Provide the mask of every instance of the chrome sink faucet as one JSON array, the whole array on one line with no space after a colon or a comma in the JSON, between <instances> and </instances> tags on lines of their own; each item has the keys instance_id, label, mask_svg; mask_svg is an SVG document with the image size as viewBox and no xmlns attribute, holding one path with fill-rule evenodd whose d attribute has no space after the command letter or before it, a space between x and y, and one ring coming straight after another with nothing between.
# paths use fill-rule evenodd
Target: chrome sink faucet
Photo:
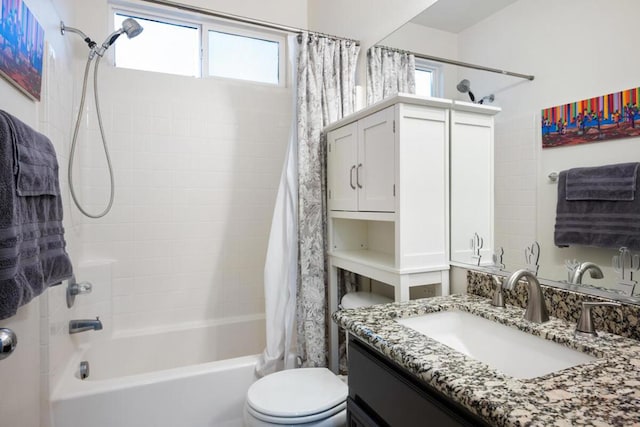
<instances>
[{"instance_id":1,"label":"chrome sink faucet","mask_svg":"<svg viewBox=\"0 0 640 427\"><path fill-rule=\"evenodd\" d=\"M602 279L604 276L602 271L599 266L592 262L587 261L582 263L576 268L571 277L570 282L574 284L581 284L583 276L588 270L591 278L598 279Z\"/></svg>"},{"instance_id":2,"label":"chrome sink faucet","mask_svg":"<svg viewBox=\"0 0 640 427\"><path fill-rule=\"evenodd\" d=\"M86 331L93 330L102 330L103 327L101 322L97 316L96 319L78 319L69 321L69 334L73 334Z\"/></svg>"},{"instance_id":3,"label":"chrome sink faucet","mask_svg":"<svg viewBox=\"0 0 640 427\"><path fill-rule=\"evenodd\" d=\"M511 275L503 286L504 289L512 290L519 281L520 279L525 278L528 284L528 300L524 318L529 321L536 323L543 323L549 321L548 311L544 299L540 285L535 275L531 271L524 269L516 271Z\"/></svg>"}]
</instances>

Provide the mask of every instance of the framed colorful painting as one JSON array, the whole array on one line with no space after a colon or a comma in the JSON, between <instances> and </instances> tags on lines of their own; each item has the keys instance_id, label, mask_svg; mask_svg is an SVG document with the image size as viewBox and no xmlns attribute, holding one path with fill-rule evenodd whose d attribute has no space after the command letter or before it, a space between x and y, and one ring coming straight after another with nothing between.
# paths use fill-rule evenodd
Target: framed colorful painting
<instances>
[{"instance_id":1,"label":"framed colorful painting","mask_svg":"<svg viewBox=\"0 0 640 427\"><path fill-rule=\"evenodd\" d=\"M0 74L34 100L40 100L43 65L44 45L44 30L26 5L22 0L0 0Z\"/></svg>"},{"instance_id":2,"label":"framed colorful painting","mask_svg":"<svg viewBox=\"0 0 640 427\"><path fill-rule=\"evenodd\" d=\"M543 148L565 146L640 136L640 88L635 88L559 106L543 109L541 116L542 144Z\"/></svg>"}]
</instances>

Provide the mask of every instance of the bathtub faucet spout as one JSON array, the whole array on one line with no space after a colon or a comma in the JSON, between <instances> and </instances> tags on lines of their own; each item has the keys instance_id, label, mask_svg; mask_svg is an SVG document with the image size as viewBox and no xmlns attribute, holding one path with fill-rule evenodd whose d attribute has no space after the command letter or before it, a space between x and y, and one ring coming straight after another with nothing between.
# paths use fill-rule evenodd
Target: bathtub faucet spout
<instances>
[{"instance_id":1,"label":"bathtub faucet spout","mask_svg":"<svg viewBox=\"0 0 640 427\"><path fill-rule=\"evenodd\" d=\"M90 330L101 330L103 327L101 322L97 316L96 319L85 319L69 320L69 333L73 334Z\"/></svg>"}]
</instances>

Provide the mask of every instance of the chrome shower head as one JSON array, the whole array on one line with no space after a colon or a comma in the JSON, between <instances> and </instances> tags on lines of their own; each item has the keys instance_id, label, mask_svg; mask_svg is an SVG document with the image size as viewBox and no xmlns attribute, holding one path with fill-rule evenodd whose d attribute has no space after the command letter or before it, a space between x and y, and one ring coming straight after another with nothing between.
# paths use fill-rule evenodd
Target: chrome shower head
<instances>
[{"instance_id":1,"label":"chrome shower head","mask_svg":"<svg viewBox=\"0 0 640 427\"><path fill-rule=\"evenodd\" d=\"M138 22L131 18L128 18L123 21L122 27L111 34L110 34L102 45L102 48L105 50L109 48L117 39L120 35L125 34L130 39L139 35L143 30L143 28Z\"/></svg>"},{"instance_id":2,"label":"chrome shower head","mask_svg":"<svg viewBox=\"0 0 640 427\"><path fill-rule=\"evenodd\" d=\"M475 102L475 97L471 91L470 90L470 84L469 80L465 79L464 79L459 82L457 86L457 90L462 93L468 93L470 98L472 102Z\"/></svg>"},{"instance_id":3,"label":"chrome shower head","mask_svg":"<svg viewBox=\"0 0 640 427\"><path fill-rule=\"evenodd\" d=\"M128 38L133 38L139 35L143 31L143 27L135 20L131 18L128 18L123 21L122 29L126 34Z\"/></svg>"},{"instance_id":4,"label":"chrome shower head","mask_svg":"<svg viewBox=\"0 0 640 427\"><path fill-rule=\"evenodd\" d=\"M462 93L465 93L469 91L470 89L470 84L469 80L465 79L464 79L460 81L457 86L457 90Z\"/></svg>"}]
</instances>

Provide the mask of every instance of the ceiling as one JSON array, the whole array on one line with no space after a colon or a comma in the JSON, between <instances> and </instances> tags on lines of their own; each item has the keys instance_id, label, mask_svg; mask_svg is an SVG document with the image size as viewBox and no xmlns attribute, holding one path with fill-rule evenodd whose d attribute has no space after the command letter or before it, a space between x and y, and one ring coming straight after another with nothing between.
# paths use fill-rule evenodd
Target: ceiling
<instances>
[{"instance_id":1,"label":"ceiling","mask_svg":"<svg viewBox=\"0 0 640 427\"><path fill-rule=\"evenodd\" d=\"M413 23L453 33L458 33L481 21L500 10L516 2L518 0L438 0L431 6L411 20Z\"/></svg>"}]
</instances>

